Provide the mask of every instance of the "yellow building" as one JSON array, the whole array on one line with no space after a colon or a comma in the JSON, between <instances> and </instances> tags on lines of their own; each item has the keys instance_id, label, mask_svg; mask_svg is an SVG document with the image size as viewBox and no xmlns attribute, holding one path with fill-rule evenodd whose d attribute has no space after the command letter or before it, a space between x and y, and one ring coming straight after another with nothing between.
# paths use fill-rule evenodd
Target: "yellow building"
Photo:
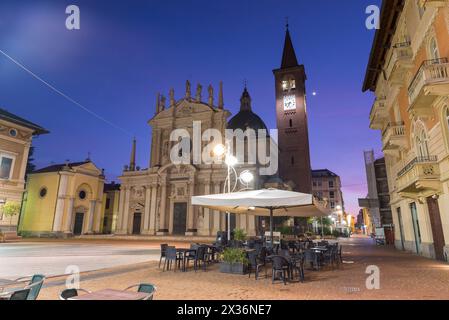
<instances>
[{"instance_id":1,"label":"yellow building","mask_svg":"<svg viewBox=\"0 0 449 320\"><path fill-rule=\"evenodd\" d=\"M376 97L370 116L370 128L381 130L391 199L390 201L395 229L396 247L435 259L446 260L449 249L449 48L449 1L415 0L389 0L383 2L380 25L374 40L364 85L364 89L373 91Z\"/></svg>"},{"instance_id":2,"label":"yellow building","mask_svg":"<svg viewBox=\"0 0 449 320\"><path fill-rule=\"evenodd\" d=\"M104 185L103 203L102 216L102 224L100 232L104 234L110 234L116 231L119 208L120 184L116 184L115 182L113 182Z\"/></svg>"},{"instance_id":3,"label":"yellow building","mask_svg":"<svg viewBox=\"0 0 449 320\"><path fill-rule=\"evenodd\" d=\"M8 230L15 231L19 215L10 218L3 214L2 207L5 203L12 202L21 203L24 190L26 169L27 168L28 156L33 136L49 133L48 131L37 125L15 115L5 110L0 109L0 230Z\"/></svg>"},{"instance_id":4,"label":"yellow building","mask_svg":"<svg viewBox=\"0 0 449 320\"><path fill-rule=\"evenodd\" d=\"M83 162L60 164L50 166L36 171L28 176L27 189L24 195L23 207L19 225L19 233L23 236L45 236L62 237L85 234L100 233L102 226L102 218L104 179L103 172L94 165L89 159Z\"/></svg>"}]
</instances>

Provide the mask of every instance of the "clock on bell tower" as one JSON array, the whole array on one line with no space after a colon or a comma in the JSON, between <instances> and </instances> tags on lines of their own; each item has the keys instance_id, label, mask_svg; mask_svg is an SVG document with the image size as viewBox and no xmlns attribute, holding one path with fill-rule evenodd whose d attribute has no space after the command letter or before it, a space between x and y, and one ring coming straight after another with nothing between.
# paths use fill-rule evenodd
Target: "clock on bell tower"
<instances>
[{"instance_id":1,"label":"clock on bell tower","mask_svg":"<svg viewBox=\"0 0 449 320\"><path fill-rule=\"evenodd\" d=\"M276 102L276 109L278 136L279 158L279 172L280 176L285 182L292 181L295 183L295 191L311 194L312 187L307 115L306 100L306 90L305 85L306 77L304 65L299 65L296 56L287 25L281 68L273 71L275 78Z\"/></svg>"}]
</instances>

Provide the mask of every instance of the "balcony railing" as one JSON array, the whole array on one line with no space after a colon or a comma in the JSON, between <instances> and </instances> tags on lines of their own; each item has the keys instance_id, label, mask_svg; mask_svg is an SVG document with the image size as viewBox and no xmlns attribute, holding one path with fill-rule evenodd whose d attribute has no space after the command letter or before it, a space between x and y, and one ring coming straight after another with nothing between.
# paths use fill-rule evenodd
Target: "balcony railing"
<instances>
[{"instance_id":1,"label":"balcony railing","mask_svg":"<svg viewBox=\"0 0 449 320\"><path fill-rule=\"evenodd\" d=\"M441 81L449 81L449 64L447 58L441 58L437 59L428 60L424 61L417 72L408 89L409 99L410 104L412 104L420 93L421 90L425 85Z\"/></svg>"},{"instance_id":2,"label":"balcony railing","mask_svg":"<svg viewBox=\"0 0 449 320\"><path fill-rule=\"evenodd\" d=\"M385 138L388 133L391 133L391 136L405 136L405 126L404 122L390 122L383 131L381 135Z\"/></svg>"},{"instance_id":3,"label":"balcony railing","mask_svg":"<svg viewBox=\"0 0 449 320\"><path fill-rule=\"evenodd\" d=\"M422 156L414 158L411 162L410 162L401 170L397 173L398 178L402 176L412 169L415 165L420 164L429 163L433 163L437 162L438 159L437 156Z\"/></svg>"}]
</instances>

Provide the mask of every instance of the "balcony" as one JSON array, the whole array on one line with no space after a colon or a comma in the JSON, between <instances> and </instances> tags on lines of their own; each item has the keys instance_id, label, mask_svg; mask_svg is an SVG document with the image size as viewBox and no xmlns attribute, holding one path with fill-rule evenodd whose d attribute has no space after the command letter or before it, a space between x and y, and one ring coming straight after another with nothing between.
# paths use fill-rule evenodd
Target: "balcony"
<instances>
[{"instance_id":1,"label":"balcony","mask_svg":"<svg viewBox=\"0 0 449 320\"><path fill-rule=\"evenodd\" d=\"M384 97L377 97L372 107L370 114L370 127L371 129L380 130L384 127L384 123L386 122L388 118L388 114L386 101L386 97L382 96Z\"/></svg>"},{"instance_id":2,"label":"balcony","mask_svg":"<svg viewBox=\"0 0 449 320\"><path fill-rule=\"evenodd\" d=\"M436 156L427 156L425 157L418 157L414 159L398 172L396 181L397 191L401 196L409 198L427 197L441 191L440 174L439 167Z\"/></svg>"},{"instance_id":3,"label":"balcony","mask_svg":"<svg viewBox=\"0 0 449 320\"><path fill-rule=\"evenodd\" d=\"M392 48L392 54L390 60L386 69L386 77L391 84L396 85L403 85L406 73L409 70L413 67L413 53L410 42L404 42L396 44Z\"/></svg>"},{"instance_id":4,"label":"balcony","mask_svg":"<svg viewBox=\"0 0 449 320\"><path fill-rule=\"evenodd\" d=\"M426 117L431 116L433 112L431 107L435 100L440 96L449 95L449 64L447 58L440 58L442 59L425 60L417 72L408 90L409 100L410 106L408 111L414 116L419 116Z\"/></svg>"},{"instance_id":5,"label":"balcony","mask_svg":"<svg viewBox=\"0 0 449 320\"><path fill-rule=\"evenodd\" d=\"M443 7L449 5L449 0L419 0L419 5L428 8L436 8Z\"/></svg>"},{"instance_id":6,"label":"balcony","mask_svg":"<svg viewBox=\"0 0 449 320\"><path fill-rule=\"evenodd\" d=\"M407 139L405 133L405 127L403 122L399 122L397 123L389 123L383 131L382 135L382 139L384 147L383 149L384 153L398 157L400 149L407 147Z\"/></svg>"}]
</instances>

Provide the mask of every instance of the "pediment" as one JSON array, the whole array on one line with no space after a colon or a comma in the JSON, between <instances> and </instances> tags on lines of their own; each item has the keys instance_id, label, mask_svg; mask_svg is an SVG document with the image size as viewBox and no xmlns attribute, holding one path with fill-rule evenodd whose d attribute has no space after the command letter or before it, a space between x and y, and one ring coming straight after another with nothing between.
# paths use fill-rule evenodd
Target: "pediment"
<instances>
[{"instance_id":1,"label":"pediment","mask_svg":"<svg viewBox=\"0 0 449 320\"><path fill-rule=\"evenodd\" d=\"M93 162L88 162L74 167L73 168L75 171L76 172L88 173L94 175L98 175L98 176L102 174L102 170L97 167Z\"/></svg>"}]
</instances>

